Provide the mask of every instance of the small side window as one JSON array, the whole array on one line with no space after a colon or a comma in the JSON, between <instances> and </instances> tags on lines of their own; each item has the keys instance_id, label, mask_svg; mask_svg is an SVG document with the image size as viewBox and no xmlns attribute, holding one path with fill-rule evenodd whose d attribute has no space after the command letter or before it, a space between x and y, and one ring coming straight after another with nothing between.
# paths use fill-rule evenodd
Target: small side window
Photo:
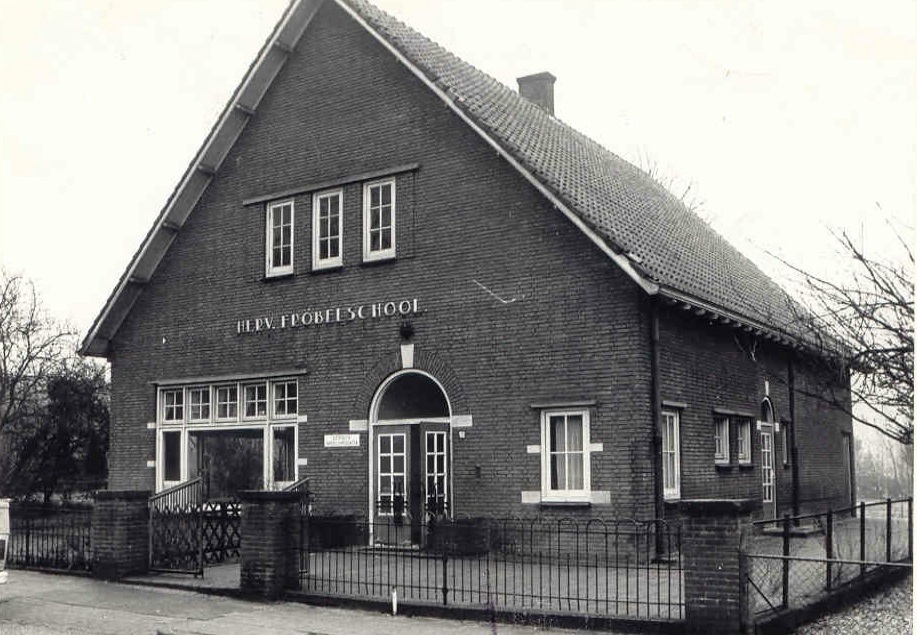
<instances>
[{"instance_id":1,"label":"small side window","mask_svg":"<svg viewBox=\"0 0 917 635\"><path fill-rule=\"evenodd\" d=\"M727 464L730 462L729 431L729 419L725 416L716 416L714 419L714 426L715 464Z\"/></svg>"}]
</instances>

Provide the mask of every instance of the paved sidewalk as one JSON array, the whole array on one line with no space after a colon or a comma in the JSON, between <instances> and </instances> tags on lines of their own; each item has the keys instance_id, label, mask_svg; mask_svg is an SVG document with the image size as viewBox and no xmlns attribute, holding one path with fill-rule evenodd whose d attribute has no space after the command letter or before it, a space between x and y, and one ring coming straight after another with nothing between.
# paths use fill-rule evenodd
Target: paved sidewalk
<instances>
[{"instance_id":1,"label":"paved sidewalk","mask_svg":"<svg viewBox=\"0 0 917 635\"><path fill-rule=\"evenodd\" d=\"M546 631L537 627L452 620L438 618L393 616L370 611L319 607L287 602L261 603L200 594L189 591L110 583L85 578L12 570L7 584L0 586L0 634L5 635L120 635L133 634L156 635L263 635L283 633L322 635L349 635L354 633L412 635L443 633L450 635L532 635ZM551 633L576 633L570 630L551 629Z\"/></svg>"}]
</instances>

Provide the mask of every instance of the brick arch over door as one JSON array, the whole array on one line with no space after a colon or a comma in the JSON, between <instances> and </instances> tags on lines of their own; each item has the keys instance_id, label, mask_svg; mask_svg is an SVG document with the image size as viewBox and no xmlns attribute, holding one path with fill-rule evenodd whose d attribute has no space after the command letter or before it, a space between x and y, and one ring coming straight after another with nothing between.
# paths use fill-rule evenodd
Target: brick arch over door
<instances>
[{"instance_id":1,"label":"brick arch over door","mask_svg":"<svg viewBox=\"0 0 917 635\"><path fill-rule=\"evenodd\" d=\"M466 395L456 374L451 367L433 352L415 348L413 369L426 372L432 376L442 385L451 406L453 416L471 414ZM402 365L400 351L381 356L364 377L352 407L351 418L356 419L368 418L372 400L381 383L392 374L405 369Z\"/></svg>"}]
</instances>

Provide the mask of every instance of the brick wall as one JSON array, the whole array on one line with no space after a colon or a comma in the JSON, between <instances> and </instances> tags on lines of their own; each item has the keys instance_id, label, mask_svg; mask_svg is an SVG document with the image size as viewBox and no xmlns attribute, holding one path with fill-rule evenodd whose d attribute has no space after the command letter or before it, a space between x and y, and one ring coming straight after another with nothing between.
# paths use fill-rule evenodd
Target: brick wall
<instances>
[{"instance_id":1,"label":"brick wall","mask_svg":"<svg viewBox=\"0 0 917 635\"><path fill-rule=\"evenodd\" d=\"M662 310L660 321L660 396L662 400L679 403L681 421L682 498L761 498L761 451L759 434L752 434L752 460L750 465L716 466L714 459L713 418L716 410L748 413L760 420L766 381L776 421L790 421L790 363L794 371L795 422L793 423L798 454L800 505L802 511L843 505L849 498L843 475L842 434L851 430L851 420L827 400L807 397L807 393L818 391L830 377L825 369L815 366L803 356L739 330L713 323L676 308ZM781 434L774 434L776 490L778 514L792 512L792 461L785 463ZM735 435L729 440L735 450Z\"/></svg>"}]
</instances>

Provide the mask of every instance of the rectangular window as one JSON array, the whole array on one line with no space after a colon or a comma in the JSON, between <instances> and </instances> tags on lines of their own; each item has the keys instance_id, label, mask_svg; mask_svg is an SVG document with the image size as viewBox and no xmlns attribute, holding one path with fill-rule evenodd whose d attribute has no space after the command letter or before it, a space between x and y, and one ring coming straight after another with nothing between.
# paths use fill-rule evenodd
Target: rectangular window
<instances>
[{"instance_id":1,"label":"rectangular window","mask_svg":"<svg viewBox=\"0 0 917 635\"><path fill-rule=\"evenodd\" d=\"M266 276L275 276L293 273L293 201L282 202L270 204L267 209L266 270Z\"/></svg>"},{"instance_id":2,"label":"rectangular window","mask_svg":"<svg viewBox=\"0 0 917 635\"><path fill-rule=\"evenodd\" d=\"M181 481L181 431L170 431L168 432L163 432L161 437L163 445L162 449L163 463L163 480L167 482L176 482Z\"/></svg>"},{"instance_id":3,"label":"rectangular window","mask_svg":"<svg viewBox=\"0 0 917 635\"><path fill-rule=\"evenodd\" d=\"M297 380L292 380L273 383L273 413L275 417L294 417L298 414L297 399Z\"/></svg>"},{"instance_id":4,"label":"rectangular window","mask_svg":"<svg viewBox=\"0 0 917 635\"><path fill-rule=\"evenodd\" d=\"M363 211L363 257L364 261L378 260L395 257L396 253L395 245L396 231L396 207L395 184L394 179L382 182L371 183L364 185Z\"/></svg>"},{"instance_id":5,"label":"rectangular window","mask_svg":"<svg viewBox=\"0 0 917 635\"><path fill-rule=\"evenodd\" d=\"M219 420L236 420L238 416L238 388L234 385L229 386L219 386L215 388L216 396L216 418Z\"/></svg>"},{"instance_id":6,"label":"rectangular window","mask_svg":"<svg viewBox=\"0 0 917 635\"><path fill-rule=\"evenodd\" d=\"M244 390L244 418L250 419L255 418L263 418L267 416L267 396L266 385L262 383L260 384L245 385Z\"/></svg>"},{"instance_id":7,"label":"rectangular window","mask_svg":"<svg viewBox=\"0 0 917 635\"><path fill-rule=\"evenodd\" d=\"M394 499L399 497L403 504L405 493L404 489L405 479L406 453L405 434L379 434L378 441L379 478L378 485L379 498L378 505L380 515L392 515Z\"/></svg>"},{"instance_id":8,"label":"rectangular window","mask_svg":"<svg viewBox=\"0 0 917 635\"><path fill-rule=\"evenodd\" d=\"M205 421L209 421L210 417L210 390L208 386L203 388L191 388L188 390L189 410L189 420L193 422Z\"/></svg>"},{"instance_id":9,"label":"rectangular window","mask_svg":"<svg viewBox=\"0 0 917 635\"><path fill-rule=\"evenodd\" d=\"M313 198L313 269L319 269L342 266L342 190L338 191L315 194Z\"/></svg>"},{"instance_id":10,"label":"rectangular window","mask_svg":"<svg viewBox=\"0 0 917 635\"><path fill-rule=\"evenodd\" d=\"M180 422L184 420L184 394L183 389L179 389L162 390L162 421L167 422Z\"/></svg>"},{"instance_id":11,"label":"rectangular window","mask_svg":"<svg viewBox=\"0 0 917 635\"><path fill-rule=\"evenodd\" d=\"M588 500L590 495L589 444L589 410L575 410L573 411L543 411L542 416L542 497L548 500L567 501Z\"/></svg>"},{"instance_id":12,"label":"rectangular window","mask_svg":"<svg viewBox=\"0 0 917 635\"><path fill-rule=\"evenodd\" d=\"M729 433L729 421L728 417L722 416L714 416L714 423L715 457L715 463L720 464L728 464L730 460Z\"/></svg>"},{"instance_id":13,"label":"rectangular window","mask_svg":"<svg viewBox=\"0 0 917 635\"><path fill-rule=\"evenodd\" d=\"M672 410L662 410L662 443L663 491L665 499L678 499L680 495L680 445L679 412Z\"/></svg>"},{"instance_id":14,"label":"rectangular window","mask_svg":"<svg viewBox=\"0 0 917 635\"><path fill-rule=\"evenodd\" d=\"M283 426L281 427L273 427L272 431L273 439L272 453L273 452L272 462L273 482L278 483L295 482L296 449L295 442L295 429L291 426Z\"/></svg>"},{"instance_id":15,"label":"rectangular window","mask_svg":"<svg viewBox=\"0 0 917 635\"><path fill-rule=\"evenodd\" d=\"M751 463L751 419L743 417L736 420L737 461L742 464L747 464Z\"/></svg>"}]
</instances>

